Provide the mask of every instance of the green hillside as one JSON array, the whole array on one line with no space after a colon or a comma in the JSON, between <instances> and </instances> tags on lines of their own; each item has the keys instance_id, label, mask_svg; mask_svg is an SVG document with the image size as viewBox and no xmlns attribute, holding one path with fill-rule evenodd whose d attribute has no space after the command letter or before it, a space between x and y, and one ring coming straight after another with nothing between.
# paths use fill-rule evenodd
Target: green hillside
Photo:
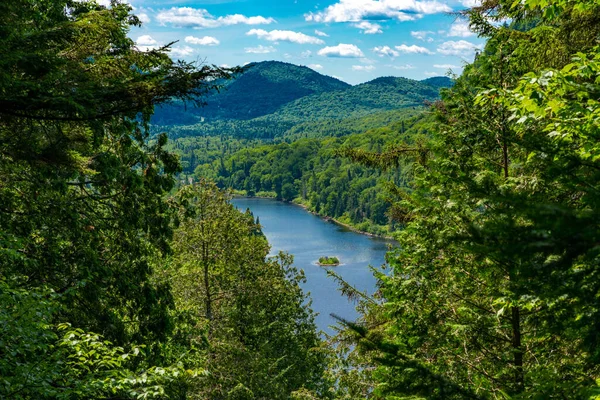
<instances>
[{"instance_id":1,"label":"green hillside","mask_svg":"<svg viewBox=\"0 0 600 400\"><path fill-rule=\"evenodd\" d=\"M196 123L203 118L210 120L225 119L247 120L272 113L282 106L297 99L307 96L320 93L348 89L350 85L337 79L320 74L307 67L287 63L272 61L249 64L244 71L231 81L225 82L224 87L206 98L206 105L201 108L186 108L182 103L176 103L158 108L153 118L153 123L164 125L178 124L183 125Z\"/></svg>"},{"instance_id":2,"label":"green hillside","mask_svg":"<svg viewBox=\"0 0 600 400\"><path fill-rule=\"evenodd\" d=\"M438 99L440 88L452 86L452 80L445 77L430 78L423 81L394 77L382 77L356 86L352 86L333 78L322 75L308 68L280 62L260 62L252 65L234 80L228 82L221 91L206 98L207 106L198 109L186 108L180 104L173 104L157 110L152 122L162 131L168 130L171 138L191 136L211 136L224 135L238 138L259 139L271 139L282 137L340 136L386 125L392 121L385 118L381 121L374 120L359 127L353 122L359 119L374 115L402 110L417 112L427 103Z\"/></svg>"},{"instance_id":3,"label":"green hillside","mask_svg":"<svg viewBox=\"0 0 600 400\"><path fill-rule=\"evenodd\" d=\"M425 102L437 100L440 86L434 86L422 81L395 77L381 77L366 83L354 86L342 91L327 92L304 97L285 105L274 113L264 118L297 121L306 121L328 119L335 119L366 116L381 111L423 106ZM446 86L450 86L452 81L448 80Z\"/></svg>"}]
</instances>

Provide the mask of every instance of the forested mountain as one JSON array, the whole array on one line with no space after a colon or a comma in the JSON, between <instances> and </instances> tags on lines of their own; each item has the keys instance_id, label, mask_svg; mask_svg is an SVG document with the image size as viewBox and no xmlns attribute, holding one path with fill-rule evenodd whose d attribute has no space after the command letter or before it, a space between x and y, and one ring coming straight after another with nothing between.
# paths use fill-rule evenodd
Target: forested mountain
<instances>
[{"instance_id":1,"label":"forested mountain","mask_svg":"<svg viewBox=\"0 0 600 400\"><path fill-rule=\"evenodd\" d=\"M322 75L309 68L280 62L269 61L248 65L242 73L235 74L231 80L219 81L223 86L218 92L214 91L205 98L206 104L202 108L188 107L179 102L156 108L152 121L155 125L194 125L189 131L196 131L195 135L231 134L238 137L260 137L257 132L264 132L270 129L273 133L261 137L273 137L281 135L295 124L330 119L338 120L353 117L360 117L379 112L404 108L420 107L439 98L439 88L452 86L452 80L442 77L420 81L403 78L383 77L355 86L351 86L334 78Z\"/></svg>"},{"instance_id":2,"label":"forested mountain","mask_svg":"<svg viewBox=\"0 0 600 400\"><path fill-rule=\"evenodd\" d=\"M222 86L218 91L214 90L204 99L206 103L202 108L186 107L180 103L169 104L157 107L152 119L153 123L163 125L177 124L183 125L197 122L203 118L211 121L221 119L247 120L272 113L285 104L302 97L314 94L347 89L350 85L335 78L323 75L307 67L275 61L267 61L246 65L242 72L235 74L232 79L219 81Z\"/></svg>"}]
</instances>

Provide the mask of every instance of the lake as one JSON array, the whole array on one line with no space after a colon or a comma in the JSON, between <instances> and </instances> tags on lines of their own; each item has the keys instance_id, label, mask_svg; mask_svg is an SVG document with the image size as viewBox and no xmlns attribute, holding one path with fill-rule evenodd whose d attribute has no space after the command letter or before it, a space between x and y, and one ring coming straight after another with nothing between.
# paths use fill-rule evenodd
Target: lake
<instances>
[{"instance_id":1,"label":"lake","mask_svg":"<svg viewBox=\"0 0 600 400\"><path fill-rule=\"evenodd\" d=\"M375 280L369 268L369 264L378 267L385 263L384 257L391 241L371 237L351 231L332 222L326 221L308 212L299 206L270 199L254 198L234 198L231 203L244 212L248 208L259 217L263 232L271 245L271 255L284 251L294 255L294 266L304 270L307 280L302 289L311 294L313 310L319 314L316 318L317 327L327 333L334 333L329 326L337 322L329 314L334 313L352 321L358 316L353 304L341 294L335 281L327 277L325 268L315 264L320 256L337 256L342 264L333 269L349 283L360 290L373 294L376 288Z\"/></svg>"}]
</instances>

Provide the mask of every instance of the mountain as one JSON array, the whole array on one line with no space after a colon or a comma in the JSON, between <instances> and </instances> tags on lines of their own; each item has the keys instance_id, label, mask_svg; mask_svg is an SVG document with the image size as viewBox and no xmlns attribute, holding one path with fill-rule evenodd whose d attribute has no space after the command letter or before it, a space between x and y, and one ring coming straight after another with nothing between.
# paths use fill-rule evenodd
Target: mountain
<instances>
[{"instance_id":1,"label":"mountain","mask_svg":"<svg viewBox=\"0 0 600 400\"><path fill-rule=\"evenodd\" d=\"M228 135L233 137L271 139L290 135L321 136L326 132L339 136L354 132L345 121L353 121L360 118L390 111L419 109L427 103L439 99L439 88L453 85L451 79L443 77L428 78L422 81L396 77L381 77L365 83L353 86L331 77L325 76L305 67L281 62L270 61L250 64L245 71L234 79L226 82L221 90L206 97L207 106L198 109L186 108L181 104L173 104L156 109L152 124L160 126L171 125L169 132L171 137Z\"/></svg>"},{"instance_id":2,"label":"mountain","mask_svg":"<svg viewBox=\"0 0 600 400\"><path fill-rule=\"evenodd\" d=\"M454 85L454 81L448 77L436 76L437 77L432 77L422 80L421 82L433 87L440 88L444 88L451 87Z\"/></svg>"},{"instance_id":3,"label":"mountain","mask_svg":"<svg viewBox=\"0 0 600 400\"><path fill-rule=\"evenodd\" d=\"M287 121L298 121L332 119L338 119L363 116L383 111L423 106L426 102L436 100L439 96L439 86L433 86L424 81L418 81L406 78L392 77L380 77L368 82L340 90L310 95L288 103L272 114L265 117L271 120L277 119Z\"/></svg>"},{"instance_id":4,"label":"mountain","mask_svg":"<svg viewBox=\"0 0 600 400\"><path fill-rule=\"evenodd\" d=\"M185 124L194 123L203 117L210 120L221 119L247 120L272 113L282 106L297 99L314 94L347 89L350 85L335 78L320 74L307 67L276 61L267 61L250 64L245 68L245 72L231 80L224 83L224 87L218 92L214 92L205 99L207 105L199 109L186 108L181 104L172 104L157 109L153 120L154 124Z\"/></svg>"}]
</instances>

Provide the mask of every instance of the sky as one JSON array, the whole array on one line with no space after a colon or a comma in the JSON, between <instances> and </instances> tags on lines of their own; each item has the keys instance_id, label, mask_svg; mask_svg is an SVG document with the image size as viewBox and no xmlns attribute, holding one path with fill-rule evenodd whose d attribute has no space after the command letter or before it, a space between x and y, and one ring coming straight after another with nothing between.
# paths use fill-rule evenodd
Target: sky
<instances>
[{"instance_id":1,"label":"sky","mask_svg":"<svg viewBox=\"0 0 600 400\"><path fill-rule=\"evenodd\" d=\"M142 50L177 41L172 47L171 57L221 66L235 66L259 61L274 60L307 66L323 74L335 77L351 84L366 82L380 76L400 76L415 79L446 75L449 71L460 74L465 63L472 61L476 50L482 48L484 41L469 31L467 21L457 18L456 12L474 5L472 0L263 0L128 0L143 23L141 28L132 28L130 36Z\"/></svg>"}]
</instances>

